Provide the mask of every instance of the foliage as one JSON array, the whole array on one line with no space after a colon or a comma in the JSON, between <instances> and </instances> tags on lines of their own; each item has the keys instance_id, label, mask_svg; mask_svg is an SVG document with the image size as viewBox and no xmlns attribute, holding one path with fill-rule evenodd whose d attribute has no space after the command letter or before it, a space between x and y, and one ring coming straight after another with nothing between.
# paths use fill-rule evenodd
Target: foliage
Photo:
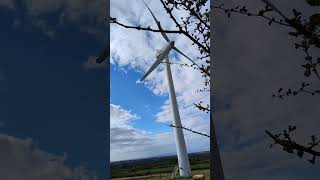
<instances>
[{"instance_id":1,"label":"foliage","mask_svg":"<svg viewBox=\"0 0 320 180\"><path fill-rule=\"evenodd\" d=\"M313 149L319 145L320 141L315 135L312 135L310 140L306 146L304 145L299 144L294 141L291 136L292 132L296 130L296 126L290 126L289 125L288 130L283 130L283 132L278 134L273 134L267 130L266 129L266 133L275 141L272 145L271 143L270 148L272 148L274 144L278 144L282 146L283 150L289 153L296 153L296 154L299 158L303 157L305 153L309 153L312 157L312 158L307 160L311 163L315 165L316 156L320 156L320 152Z\"/></svg>"}]
</instances>

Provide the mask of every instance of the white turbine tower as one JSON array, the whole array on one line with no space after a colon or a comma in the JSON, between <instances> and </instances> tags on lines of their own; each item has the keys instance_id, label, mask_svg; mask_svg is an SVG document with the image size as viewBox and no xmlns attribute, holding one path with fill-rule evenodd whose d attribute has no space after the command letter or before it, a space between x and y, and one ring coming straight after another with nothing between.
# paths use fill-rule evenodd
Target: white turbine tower
<instances>
[{"instance_id":1,"label":"white turbine tower","mask_svg":"<svg viewBox=\"0 0 320 180\"><path fill-rule=\"evenodd\" d=\"M176 128L174 128L174 133L176 145L178 161L179 168L179 172L180 176L191 176L191 172L189 160L187 151L184 137L182 128L177 128L178 127L182 127L178 107L174 87L168 56L172 48L173 49L184 56L188 59L195 64L191 59L184 54L174 46L174 41L170 41L167 35L163 32L161 32L162 35L167 42L164 48L156 53L156 60L154 63L141 79L140 81L142 81L165 59L165 64L167 80L168 83L169 97L171 105L173 117L173 124ZM159 29L159 30L163 30L159 22L154 15L146 3L145 4L153 17Z\"/></svg>"}]
</instances>

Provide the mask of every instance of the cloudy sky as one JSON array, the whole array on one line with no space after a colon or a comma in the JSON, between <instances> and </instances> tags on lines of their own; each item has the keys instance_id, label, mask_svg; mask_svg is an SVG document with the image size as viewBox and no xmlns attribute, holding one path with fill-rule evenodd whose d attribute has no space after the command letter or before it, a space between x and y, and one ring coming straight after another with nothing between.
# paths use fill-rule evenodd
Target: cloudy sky
<instances>
[{"instance_id":1,"label":"cloudy sky","mask_svg":"<svg viewBox=\"0 0 320 180\"><path fill-rule=\"evenodd\" d=\"M60 179L74 179L79 176L83 179L105 179L107 156L106 132L107 122L105 101L107 94L106 69L92 69L92 57L98 54L107 40L105 34L106 29L104 20L107 16L107 10L106 1L102 0L91 1L81 0L24 0L20 1L10 0L0 0L1 35L0 52L0 169L0 179L24 179L28 180L41 179L55 180Z\"/></svg>"},{"instance_id":2,"label":"cloudy sky","mask_svg":"<svg viewBox=\"0 0 320 180\"><path fill-rule=\"evenodd\" d=\"M300 66L304 61L304 54L294 48L294 39L287 35L290 29L275 25L269 26L267 21L254 17L249 17L241 15L232 15L230 19L221 11L214 10L215 23L214 54L215 69L214 86L216 112L215 115L217 135L219 139L222 162L226 179L241 179L252 180L256 179L273 180L300 180L304 179L313 180L320 179L319 162L312 166L307 160L310 156L300 159L295 155L289 154L283 151L277 146L271 149L267 147L272 141L267 137L264 131L267 129L276 134L291 125L297 125L296 137L298 143L306 144L312 134L320 134L318 111L320 107L319 97L304 96L290 97L283 101L271 98L272 93L276 91L281 87L286 88L299 88L302 81L315 81L314 88L319 88L319 82L312 77L306 80L303 75L304 69ZM319 11L306 5L304 1L292 1L288 0L278 1L273 1L290 16L291 9L295 8L304 12L309 15L313 12ZM247 5L248 9L257 12L265 6L259 1L250 0L246 1L232 0L224 1L218 0L213 3L217 5L224 3L226 7L234 7L238 5Z\"/></svg>"},{"instance_id":3,"label":"cloudy sky","mask_svg":"<svg viewBox=\"0 0 320 180\"><path fill-rule=\"evenodd\" d=\"M67 0L21 0L0 0L1 35L0 79L0 179L65 179L77 177L84 179L105 179L105 165L108 151L105 138L107 125L106 118L106 70L92 63L94 57L109 39L105 35L104 19L107 14L105 1ZM248 179L285 180L317 180L320 175L319 164L311 165L306 160L284 152L277 146L272 149L267 148L271 141L264 132L265 128L276 133L291 124L298 126L296 134L297 141L303 143L313 134L320 134L317 110L319 109L318 97L300 96L281 101L271 98L272 93L280 87L297 87L301 81L314 81L303 77L303 70L300 66L305 56L293 47L294 39L288 36L288 29L274 25L269 27L265 21L258 18L235 15L229 20L222 12L215 11L215 33L214 56L216 65L214 80L216 129L221 151L222 162L227 179ZM111 66L110 70L111 82L110 116L111 148L111 161L174 154L175 148L171 129L167 126L171 121L164 70L162 64L146 80L145 84L136 82L154 61L155 50L162 48L165 42L160 34L131 30L111 25ZM193 108L192 103L201 100L208 101L208 94L194 93L202 83L200 75L194 70L172 65L173 76L183 125L205 133L209 132L209 121L207 115L199 112ZM142 1L138 1L127 6L127 1L112 0L111 5L111 15L124 23L156 27ZM185 133L189 152L209 150L209 142L205 137ZM311 13L318 9L307 7L303 1L275 1L287 14L293 8ZM148 3L166 30L175 28L158 2ZM180 36L168 35L188 56L195 57L197 52L188 40ZM249 9L257 10L263 5L258 1L229 0L224 2L226 6L247 5ZM173 53L170 60L188 62L179 55ZM216 0L214 4L221 4L221 0Z\"/></svg>"},{"instance_id":4,"label":"cloudy sky","mask_svg":"<svg viewBox=\"0 0 320 180\"><path fill-rule=\"evenodd\" d=\"M148 32L126 29L113 24L110 27L110 37L111 59L110 75L111 80L110 85L111 94L110 111L111 115L110 124L111 133L110 146L111 150L110 155L111 161L115 161L150 157L176 154L175 145L173 135L173 129L167 126L172 123L172 118L168 96L167 84L163 63L157 69L149 75L145 82L141 83L137 81L155 61L155 57L156 49L160 49L165 46L166 42L159 33ZM176 65L171 65L174 84L177 96L181 119L184 126L205 133L209 134L209 119L208 115L194 108L193 103L201 101L205 102L209 101L209 93L197 93L196 90L203 86L203 79L198 71L188 68L182 68ZM120 22L131 25L151 26L153 28L157 28L155 23L146 7L141 0L127 6L127 1L121 0L112 0L110 6L110 14ZM195 152L206 151L210 148L208 138L184 131L188 152ZM175 25L169 17L163 8L160 1L146 1L160 22L164 29L175 29ZM194 59L198 54L196 47L192 46L190 40L180 35L169 34L169 38L175 41L175 45L189 56ZM175 62L189 63L187 59L176 53L170 53L170 60ZM186 16L185 12L181 12L175 16Z\"/></svg>"}]
</instances>

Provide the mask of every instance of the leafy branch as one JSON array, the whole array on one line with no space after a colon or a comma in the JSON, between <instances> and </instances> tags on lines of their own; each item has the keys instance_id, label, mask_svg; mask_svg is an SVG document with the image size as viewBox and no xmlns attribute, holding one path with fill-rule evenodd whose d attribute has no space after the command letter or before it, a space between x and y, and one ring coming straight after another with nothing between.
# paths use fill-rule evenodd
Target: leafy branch
<instances>
[{"instance_id":1,"label":"leafy branch","mask_svg":"<svg viewBox=\"0 0 320 180\"><path fill-rule=\"evenodd\" d=\"M203 105L203 102L201 101L198 103L193 103L195 107L202 111L206 112L207 113L211 112L210 111L210 105Z\"/></svg>"},{"instance_id":2,"label":"leafy branch","mask_svg":"<svg viewBox=\"0 0 320 180\"><path fill-rule=\"evenodd\" d=\"M295 9L292 9L293 16L289 18L268 0L262 0L266 5L265 7L257 12L250 12L245 6L232 8L225 8L223 5L219 6L213 6L212 8L224 12L227 16L229 18L235 13L253 17L257 17L266 20L269 26L276 24L290 29L289 35L295 38L294 47L302 51L305 55L305 62L300 66L304 68L304 77L309 77L314 74L320 81L320 77L318 71L320 64L320 57L316 57L310 53L312 49L320 50L320 14L318 13L313 14L307 19L303 19L302 13ZM266 130L267 135L273 139L275 144L282 146L283 150L289 153L296 153L298 157L302 158L305 153L311 154L312 158L308 160L310 163L314 164L317 156L320 156L320 152L313 149L319 145L320 141L313 134L311 137L311 141L305 146L297 143L292 139L291 134L296 128L295 126L289 126L289 130L284 130L283 133L273 134L270 131ZM312 90L308 89L311 83L307 83L303 82L298 90L293 90L293 88L289 88L285 91L281 87L277 92L272 95L272 97L282 99L289 96L295 96L299 94L305 94L318 95L320 94L320 90L316 89ZM309 5L316 6L320 6L320 0L305 0ZM276 18L274 13L280 16L280 18Z\"/></svg>"},{"instance_id":3,"label":"leafy branch","mask_svg":"<svg viewBox=\"0 0 320 180\"><path fill-rule=\"evenodd\" d=\"M226 8L225 9L224 4L222 4L218 6L212 6L213 9L216 9L222 11L226 14L228 18L230 18L232 13L235 13L250 16L255 17L259 17L264 19L267 20L269 25L270 25L273 23L274 23L285 26L290 27L290 24L287 23L280 19L279 20L274 17L269 17L269 12L273 12L273 9L266 5L265 8L257 12L250 12L247 8L246 6L241 6L243 7L237 6L233 8Z\"/></svg>"},{"instance_id":4,"label":"leafy branch","mask_svg":"<svg viewBox=\"0 0 320 180\"><path fill-rule=\"evenodd\" d=\"M289 126L288 130L283 130L283 132L278 134L273 134L269 131L267 130L265 131L268 135L270 137L274 140L273 144L270 145L270 148L272 148L274 144L278 144L283 147L281 148L288 153L296 153L296 155L300 158L302 158L305 153L312 155L312 158L307 160L311 163L315 165L316 156L320 156L320 152L313 149L320 144L320 140L314 135L312 135L311 138L310 142L308 142L308 145L303 145L296 143L293 139L292 141L291 133L297 128L294 126Z\"/></svg>"},{"instance_id":5,"label":"leafy branch","mask_svg":"<svg viewBox=\"0 0 320 180\"><path fill-rule=\"evenodd\" d=\"M298 90L293 90L290 88L286 90L283 90L283 88L280 88L277 92L272 95L273 98L277 98L282 99L285 97L294 96L296 96L300 94L309 94L313 96L316 95L320 95L320 90L316 89L317 90L311 90L305 89L311 85L308 83L303 82L302 81L301 86Z\"/></svg>"},{"instance_id":6,"label":"leafy branch","mask_svg":"<svg viewBox=\"0 0 320 180\"><path fill-rule=\"evenodd\" d=\"M267 20L269 25L277 24L291 28L293 31L287 33L297 39L303 39L299 42L294 43L294 47L297 49L302 49L306 55L305 59L306 63L301 66L305 69L304 76L309 77L313 72L320 81L320 76L317 69L320 65L320 57L316 58L310 54L310 48L320 48L320 14L316 13L310 16L308 20L302 20L302 13L294 9L292 11L293 15L292 19L287 17L277 8L273 5L267 3L270 1L263 1L267 4L264 9L260 10L256 13L251 12L244 6L240 7L239 5L234 8L225 8L224 5L217 6L213 6L213 8L223 11L229 17L231 17L231 13L235 13L258 17ZM276 13L284 19L277 19L270 13ZM310 1L309 3L312 5L318 5L315 3Z\"/></svg>"}]
</instances>

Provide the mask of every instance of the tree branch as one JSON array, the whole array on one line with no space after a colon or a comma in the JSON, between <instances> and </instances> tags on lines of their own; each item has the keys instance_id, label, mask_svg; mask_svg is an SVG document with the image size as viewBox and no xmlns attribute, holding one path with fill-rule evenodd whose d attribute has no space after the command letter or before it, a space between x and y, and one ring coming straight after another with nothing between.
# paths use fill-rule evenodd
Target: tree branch
<instances>
[{"instance_id":1,"label":"tree branch","mask_svg":"<svg viewBox=\"0 0 320 180\"><path fill-rule=\"evenodd\" d=\"M307 90L305 89L311 85L308 83L303 82L302 81L301 86L298 90L293 90L290 88L286 90L283 90L283 88L280 88L277 92L272 95L273 98L277 98L282 99L287 96L287 97L292 96L297 96L297 95L302 93L307 94L309 94L313 96L316 95L320 95L320 91L319 89L313 90Z\"/></svg>"},{"instance_id":2,"label":"tree branch","mask_svg":"<svg viewBox=\"0 0 320 180\"><path fill-rule=\"evenodd\" d=\"M152 29L149 27L145 28L147 27L135 26L126 25L117 21L116 18L110 17L110 23L117 24L121 26L129 29L133 29L142 30L156 32L174 33L178 33L179 34L183 33L182 31L178 30L160 30Z\"/></svg>"},{"instance_id":3,"label":"tree branch","mask_svg":"<svg viewBox=\"0 0 320 180\"><path fill-rule=\"evenodd\" d=\"M204 46L193 37L187 32L183 30L182 26L178 23L176 19L173 15L172 13L172 9L170 9L168 8L163 0L160 0L168 14L170 15L170 19L171 18L182 33L183 34L189 38L192 42L196 44L205 51L205 52L210 53L210 49L209 49Z\"/></svg>"},{"instance_id":4,"label":"tree branch","mask_svg":"<svg viewBox=\"0 0 320 180\"><path fill-rule=\"evenodd\" d=\"M283 22L283 20L276 20L273 16L272 18L265 15L266 11L267 12L273 11L272 10L266 7L267 8L258 12L260 13L253 13L248 11L244 5L240 10L240 8L238 5L237 7L228 9L223 7L223 5L219 5L221 6L212 6L213 9L216 9L224 11L228 16L229 17L230 17L230 13L237 13L249 16L258 17L260 17L274 23L285 26L290 27L291 27L290 24Z\"/></svg>"},{"instance_id":5,"label":"tree branch","mask_svg":"<svg viewBox=\"0 0 320 180\"><path fill-rule=\"evenodd\" d=\"M282 146L284 151L288 152L289 153L294 153L295 150L296 152L298 157L301 158L303 157L304 153L307 153L312 155L313 156L311 160L310 158L308 161L313 164L315 164L315 158L318 156L320 156L320 152L313 150L313 148L317 146L320 142L314 135L312 136L311 137L311 142L307 143L309 144L309 147L304 146L297 143L291 139L290 134L292 132L297 128L294 126L289 126L288 132L287 130L282 131L284 132L283 133L277 134L272 134L270 131L266 130L265 131L269 137L271 137L274 141L274 143L270 145L270 149L271 148L273 144L278 144Z\"/></svg>"},{"instance_id":6,"label":"tree branch","mask_svg":"<svg viewBox=\"0 0 320 180\"><path fill-rule=\"evenodd\" d=\"M193 133L208 137L210 138L210 136L206 134L195 131L182 126L175 126L172 124L170 124L169 127L179 128L184 129Z\"/></svg>"}]
</instances>

